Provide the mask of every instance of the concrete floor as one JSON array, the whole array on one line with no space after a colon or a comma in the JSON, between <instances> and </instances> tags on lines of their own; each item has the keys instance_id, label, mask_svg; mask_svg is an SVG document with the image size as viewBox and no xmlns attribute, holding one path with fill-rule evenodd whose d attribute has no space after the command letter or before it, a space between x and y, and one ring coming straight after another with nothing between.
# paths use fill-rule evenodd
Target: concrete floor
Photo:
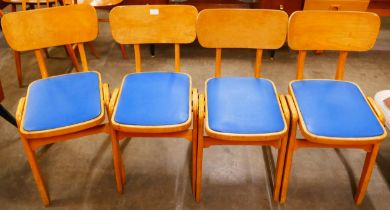
<instances>
[{"instance_id":1,"label":"concrete floor","mask_svg":"<svg viewBox=\"0 0 390 210\"><path fill-rule=\"evenodd\" d=\"M384 142L363 204L359 207L354 206L353 195L360 176L365 154L361 151L342 149L306 149L298 151L294 159L286 205L280 205L271 200L271 169L276 153L269 148L242 146L218 146L205 149L204 156L203 189L202 202L197 205L191 192L190 181L190 143L182 139L159 139L135 138L121 143L127 179L123 195L118 194L116 190L109 135L103 134L52 145L38 151L38 160L52 199L51 208L56 209L389 209L390 199L389 183L390 179L390 144L388 140ZM0 118L0 209L44 209L37 190L16 129ZM383 18L381 34L373 50L366 53L351 53L346 66L345 79L357 82L366 94L372 96L379 90L390 88L390 18ZM119 86L123 76L135 70L133 57L127 60L122 59L118 46L113 42L107 23L101 23L99 37L94 43L101 57L97 59L89 54L89 67L102 73L104 82L108 82L112 89ZM40 77L36 61L32 52L22 54L22 59L25 88L18 88L12 52L0 34L0 77L4 87L6 98L3 104L14 114L19 98L25 95L27 85ZM203 92L205 80L213 76L214 60L214 50L201 48L197 43L182 47L182 71L192 75L194 86ZM262 76L274 81L279 91L286 95L289 81L294 79L297 53L284 48L277 51L275 60L271 61L265 52ZM223 50L223 76L251 76L253 72L254 50ZM306 78L333 78L337 57L336 53L327 52L320 56L309 53L305 74ZM143 49L143 70L173 70L173 46L159 45L156 49L156 57L152 58L149 54L147 45ZM47 60L50 75L64 74L73 68L62 47L48 49L53 58Z\"/></svg>"}]
</instances>

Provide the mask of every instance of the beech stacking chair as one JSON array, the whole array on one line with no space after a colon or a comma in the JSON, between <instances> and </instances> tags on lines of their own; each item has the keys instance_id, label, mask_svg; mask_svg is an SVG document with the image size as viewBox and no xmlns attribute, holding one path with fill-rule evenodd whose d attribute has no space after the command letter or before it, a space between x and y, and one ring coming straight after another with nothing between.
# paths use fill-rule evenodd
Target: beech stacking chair
<instances>
[{"instance_id":1,"label":"beech stacking chair","mask_svg":"<svg viewBox=\"0 0 390 210\"><path fill-rule=\"evenodd\" d=\"M26 96L20 99L17 109L16 118L20 135L39 193L44 204L49 206L49 196L40 171L34 151L45 145L103 132L109 132L108 124L102 124L105 118L105 106L109 101L109 92L107 84L102 85L100 73L94 71L89 72L83 43L95 40L98 32L96 11L93 7L86 5L75 5L11 13L4 15L2 19L2 24L4 35L11 48L17 51L23 51L34 50L43 79L35 81L29 85ZM77 43L80 54L83 72L49 77L42 53L40 49L49 47L66 45Z\"/></svg>"},{"instance_id":2,"label":"beech stacking chair","mask_svg":"<svg viewBox=\"0 0 390 210\"><path fill-rule=\"evenodd\" d=\"M192 142L192 185L194 190L196 159L197 114L198 100L197 90L193 88L190 75L180 72L180 44L192 43L196 37L195 27L197 15L197 10L194 6L170 5L148 5L144 6L123 6L112 8L109 17L112 34L115 41L125 45L130 44L134 45L135 61L135 72L125 76L119 89L114 89L109 107L110 122L112 126L112 138L113 154L118 192L122 192L122 188L125 183L125 174L120 152L118 145L118 141L127 137L173 137L184 138ZM141 61L140 44L174 44L175 54L175 72L141 72Z\"/></svg>"},{"instance_id":3,"label":"beech stacking chair","mask_svg":"<svg viewBox=\"0 0 390 210\"><path fill-rule=\"evenodd\" d=\"M331 148L350 148L363 150L367 153L358 188L354 198L356 204L360 204L364 197L377 156L380 142L384 140L387 134L383 126L384 118L372 98L365 96L357 84L343 80L344 69L348 51L355 51L359 52L366 51L372 48L376 40L380 26L380 19L376 14L363 12L327 11L305 11L296 12L289 18L288 43L291 49L299 51L297 62L297 70L296 79L289 84L289 94L287 98L292 118L281 193L281 203L285 202L289 175L290 174L293 154L297 149L310 147ZM325 50L340 51L337 66L335 79L303 79L305 57L308 50ZM296 134L298 125L304 139L297 139Z\"/></svg>"},{"instance_id":4,"label":"beech stacking chair","mask_svg":"<svg viewBox=\"0 0 390 210\"><path fill-rule=\"evenodd\" d=\"M272 146L278 149L278 157L276 169L273 195L276 200L278 199L282 175L288 134L289 110L284 96L278 94L273 82L267 79L260 78L261 69L262 49L278 49L284 45L286 38L288 16L284 11L274 10L259 10L211 9L200 12L197 23L197 35L200 45L206 48L216 48L216 56L215 77L206 81L205 86L205 96L200 94L199 101L198 138L197 161L196 200L200 203L201 196L203 149L213 145L255 145ZM256 60L254 72L254 77L221 77L221 48L241 48L256 49Z\"/></svg>"}]
</instances>

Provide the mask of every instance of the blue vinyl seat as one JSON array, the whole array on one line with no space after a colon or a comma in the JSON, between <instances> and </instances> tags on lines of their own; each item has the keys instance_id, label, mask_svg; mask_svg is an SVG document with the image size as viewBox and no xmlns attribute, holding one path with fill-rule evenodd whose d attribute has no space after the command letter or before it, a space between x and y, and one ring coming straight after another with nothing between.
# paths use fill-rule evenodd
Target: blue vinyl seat
<instances>
[{"instance_id":1,"label":"blue vinyl seat","mask_svg":"<svg viewBox=\"0 0 390 210\"><path fill-rule=\"evenodd\" d=\"M120 94L118 100L116 109L114 112L114 121L119 124L138 126L161 126L181 124L190 121L190 91L191 89L190 78L187 74L170 72L148 72L144 73L128 74L123 81Z\"/></svg>"},{"instance_id":2,"label":"blue vinyl seat","mask_svg":"<svg viewBox=\"0 0 390 210\"><path fill-rule=\"evenodd\" d=\"M298 81L293 81L290 86L292 93L296 100L298 109L303 119L304 125L308 132L317 136L344 138L360 138L381 136L384 132L383 129L358 86L351 82L331 80L302 80Z\"/></svg>"},{"instance_id":3,"label":"blue vinyl seat","mask_svg":"<svg viewBox=\"0 0 390 210\"><path fill-rule=\"evenodd\" d=\"M23 123L23 129L27 132L41 131L65 127L74 125L89 121L94 119L101 115L103 107L101 101L100 79L98 72L83 72L85 73L80 73L64 75L38 80L32 83L28 89L25 113Z\"/></svg>"},{"instance_id":4,"label":"blue vinyl seat","mask_svg":"<svg viewBox=\"0 0 390 210\"><path fill-rule=\"evenodd\" d=\"M207 116L208 122L206 126L213 131L223 133L246 134L265 134L281 132L285 129L285 126L274 85L271 81L265 79L255 78L231 77L222 77L208 80L206 89L207 93Z\"/></svg>"}]
</instances>

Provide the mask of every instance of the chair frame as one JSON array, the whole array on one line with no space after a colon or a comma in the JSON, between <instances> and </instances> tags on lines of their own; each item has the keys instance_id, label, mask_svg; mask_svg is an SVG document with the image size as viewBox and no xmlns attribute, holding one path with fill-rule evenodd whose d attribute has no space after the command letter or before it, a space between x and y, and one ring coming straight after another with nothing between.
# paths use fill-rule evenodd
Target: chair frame
<instances>
[{"instance_id":1,"label":"chair frame","mask_svg":"<svg viewBox=\"0 0 390 210\"><path fill-rule=\"evenodd\" d=\"M363 150L367 153L366 156L358 187L354 197L355 202L358 206L363 201L373 169L375 165L375 161L378 153L380 143L387 135L386 129L383 127L384 123L384 116L372 98L368 96L365 97L367 103L378 120L381 124L385 132L381 136L365 138L341 138L318 136L309 132L305 125L295 97L291 85L295 81L292 81L289 86L289 95L286 96L291 115L291 124L286 156L280 199L281 204L286 202L287 191L292 162L293 155L296 150L304 148L346 148ZM340 50L337 66L335 80L343 80L343 77L345 69L345 64L348 53L346 50ZM307 49L301 50L297 49L299 52L297 59L297 67L296 80L303 80L305 58L307 54ZM304 138L302 139L296 136L298 125ZM369 49L358 48L357 51L364 51ZM364 95L360 88L356 84L363 96Z\"/></svg>"},{"instance_id":2,"label":"chair frame","mask_svg":"<svg viewBox=\"0 0 390 210\"><path fill-rule=\"evenodd\" d=\"M288 131L290 123L290 112L286 100L284 96L275 92L285 127L283 131L277 133L265 134L236 134L217 132L210 129L208 125L207 112L207 83L206 81L205 89L206 93L199 96L198 140L197 156L196 189L196 201L200 202L201 198L202 184L202 175L203 149L211 146L226 145L269 146L271 146L279 150L277 159L273 195L275 201L279 200L280 189L281 185L284 165L284 161L287 145L288 135ZM263 51L262 49L256 49L256 54L254 70L254 78L260 78L261 74L261 62ZM222 48L216 48L215 78L221 77L221 66ZM211 48L218 47L215 43L208 43L206 47ZM249 47L239 47L239 45L233 42L228 44L230 44L236 48L251 48ZM203 134L205 129L207 135ZM275 91L277 91L273 83Z\"/></svg>"},{"instance_id":3,"label":"chair frame","mask_svg":"<svg viewBox=\"0 0 390 210\"><path fill-rule=\"evenodd\" d=\"M275 181L273 195L275 201L277 201L279 197L281 183L282 179L284 163L284 159L286 151L288 135L288 129L290 126L290 112L285 97L281 94L277 95L279 105L281 109L283 118L285 122L285 129L277 135L270 136L264 135L247 135L231 134L215 132L208 128L207 123L206 111L207 104L205 94L200 94L199 99L198 137L197 158L196 201L200 203L201 196L203 153L203 149L211 146L226 145L234 146L235 145L260 146L271 146L279 150L276 168ZM217 50L216 66L220 66L220 49ZM260 75L259 66L256 61L256 69L255 74ZM257 55L261 54L262 50L258 49L257 51ZM256 60L260 60L262 56L256 56ZM204 135L203 130L206 129L207 136ZM216 73L216 77L219 77L218 73ZM259 79L259 76L255 77ZM206 126L204 125L206 120ZM221 73L217 70L216 72Z\"/></svg>"},{"instance_id":4,"label":"chair frame","mask_svg":"<svg viewBox=\"0 0 390 210\"><path fill-rule=\"evenodd\" d=\"M183 138L191 142L192 142L192 175L191 173L192 180L191 182L193 194L195 194L196 168L197 165L196 160L197 140L198 110L198 91L196 88L192 88L192 81L190 75L186 74L190 79L190 95L189 99L190 101L189 118L185 123L169 126L133 126L116 123L114 120L113 115L115 113L123 83L120 88L115 88L110 100L108 108L109 120L111 127L112 146L117 186L117 191L122 194L123 188L126 182L124 166L119 146L119 141L126 138L139 137L146 137L161 138L166 137L171 138ZM120 45L133 44L134 48L135 66L135 74L142 72L141 67L141 54L140 45L145 43L132 43L129 41L120 41L116 40ZM174 44L174 58L175 72L180 73L180 43L171 43L166 41L160 42ZM174 7L180 8L189 6L171 6L153 5L144 7L149 8ZM127 6L130 7L142 7L144 6ZM190 127L192 122L192 129ZM144 44L150 44L149 42ZM159 42L154 43L158 44Z\"/></svg>"},{"instance_id":5,"label":"chair frame","mask_svg":"<svg viewBox=\"0 0 390 210\"><path fill-rule=\"evenodd\" d=\"M70 140L95 134L104 133L110 134L109 124L102 124L106 114L105 110L108 106L110 96L108 84L104 84L100 83L102 108L102 113L96 118L91 121L73 125L63 129L54 129L29 133L23 129L22 124L27 102L26 97L22 97L19 101L16 114L16 119L19 132L29 164L30 164L35 181L42 200L45 206L50 205L50 198L40 171L35 154L35 151L41 147L46 145ZM42 53L39 49L35 51L39 64L41 73L48 75L47 74L46 66L45 66ZM85 52L82 44L80 42L78 45L83 67L88 64L86 62ZM82 71L87 72L89 69L84 67Z\"/></svg>"},{"instance_id":6,"label":"chair frame","mask_svg":"<svg viewBox=\"0 0 390 210\"><path fill-rule=\"evenodd\" d=\"M22 97L19 101L16 113L16 120L18 128L18 131L22 140L23 146L35 180L41 198L45 206L50 205L50 198L41 173L39 168L35 151L46 145L71 140L77 138L100 133L105 133L110 134L109 124L102 124L105 118L110 98L109 87L106 83L102 84L99 73L99 83L101 102L101 114L97 117L89 121L61 128L51 129L41 131L31 132L23 130L24 114L26 109L27 101L26 97ZM47 78L48 76L47 69L41 49L34 49L34 51L42 77ZM88 72L89 70L83 43L77 43L80 55L82 66L82 72Z\"/></svg>"}]
</instances>

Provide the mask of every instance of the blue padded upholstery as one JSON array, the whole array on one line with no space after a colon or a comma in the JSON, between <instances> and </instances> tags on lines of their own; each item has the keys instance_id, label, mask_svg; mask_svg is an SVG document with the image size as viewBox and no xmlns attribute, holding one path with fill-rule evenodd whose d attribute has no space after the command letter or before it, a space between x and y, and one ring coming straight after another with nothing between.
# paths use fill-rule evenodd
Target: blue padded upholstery
<instances>
[{"instance_id":1,"label":"blue padded upholstery","mask_svg":"<svg viewBox=\"0 0 390 210\"><path fill-rule=\"evenodd\" d=\"M39 131L64 127L84 122L98 117L102 112L98 72L86 72L84 73L79 73L63 75L40 80L34 82L29 86L23 127L27 131Z\"/></svg>"},{"instance_id":2,"label":"blue padded upholstery","mask_svg":"<svg viewBox=\"0 0 390 210\"><path fill-rule=\"evenodd\" d=\"M383 135L384 131L382 127L367 103L364 96L356 85L349 82L330 80L302 80L292 82L291 86L306 127L311 134L328 137L353 138L371 137Z\"/></svg>"},{"instance_id":3,"label":"blue padded upholstery","mask_svg":"<svg viewBox=\"0 0 390 210\"><path fill-rule=\"evenodd\" d=\"M151 126L173 125L184 123L189 119L190 78L185 74L170 72L152 72L148 73L142 73L130 74L125 77L114 117L116 123L128 125Z\"/></svg>"},{"instance_id":4,"label":"blue padded upholstery","mask_svg":"<svg viewBox=\"0 0 390 210\"><path fill-rule=\"evenodd\" d=\"M252 78L226 77L214 78L207 82L207 104L208 124L210 129L215 131L224 133L247 134L256 134L273 133L282 131L285 127L274 86L269 80Z\"/></svg>"}]
</instances>

